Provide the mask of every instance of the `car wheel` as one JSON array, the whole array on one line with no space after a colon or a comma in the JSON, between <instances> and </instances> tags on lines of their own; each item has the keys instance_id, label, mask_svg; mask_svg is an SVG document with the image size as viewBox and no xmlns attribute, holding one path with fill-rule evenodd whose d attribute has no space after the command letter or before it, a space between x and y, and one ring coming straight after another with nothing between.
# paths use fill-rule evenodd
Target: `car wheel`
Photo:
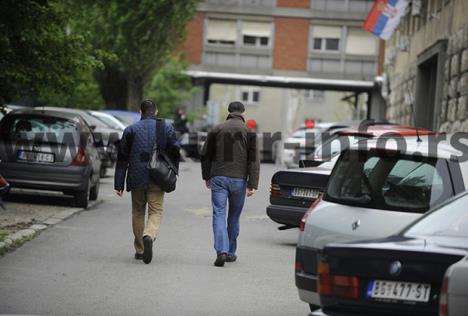
<instances>
[{"instance_id":1,"label":"car wheel","mask_svg":"<svg viewBox=\"0 0 468 316\"><path fill-rule=\"evenodd\" d=\"M321 306L310 304L309 303L309 307L311 311L312 312L313 312L319 309L320 307Z\"/></svg>"},{"instance_id":2,"label":"car wheel","mask_svg":"<svg viewBox=\"0 0 468 316\"><path fill-rule=\"evenodd\" d=\"M93 201L97 200L99 193L100 183L100 179L97 179L96 183L95 184L90 190L89 199Z\"/></svg>"},{"instance_id":3,"label":"car wheel","mask_svg":"<svg viewBox=\"0 0 468 316\"><path fill-rule=\"evenodd\" d=\"M84 190L76 192L74 196L75 204L78 207L83 208L87 208L90 195L90 179L88 179L87 183L84 189Z\"/></svg>"},{"instance_id":4,"label":"car wheel","mask_svg":"<svg viewBox=\"0 0 468 316\"><path fill-rule=\"evenodd\" d=\"M107 168L105 167L101 167L100 172L100 177L103 178L105 177L107 172Z\"/></svg>"}]
</instances>

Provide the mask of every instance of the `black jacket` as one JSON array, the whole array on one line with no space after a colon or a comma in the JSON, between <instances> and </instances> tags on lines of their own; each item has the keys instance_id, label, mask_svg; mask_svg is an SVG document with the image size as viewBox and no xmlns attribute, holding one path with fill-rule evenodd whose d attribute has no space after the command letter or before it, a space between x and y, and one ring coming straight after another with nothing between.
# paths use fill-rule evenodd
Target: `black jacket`
<instances>
[{"instance_id":1,"label":"black jacket","mask_svg":"<svg viewBox=\"0 0 468 316\"><path fill-rule=\"evenodd\" d=\"M259 162L259 156L257 148L257 135L249 130L245 125L245 121L242 115L237 113L230 113L226 121L218 125L209 133L203 149L201 157L202 163L202 175L204 180L207 180L214 176L224 176L236 178L247 179L249 188L258 189L260 163Z\"/></svg>"}]
</instances>

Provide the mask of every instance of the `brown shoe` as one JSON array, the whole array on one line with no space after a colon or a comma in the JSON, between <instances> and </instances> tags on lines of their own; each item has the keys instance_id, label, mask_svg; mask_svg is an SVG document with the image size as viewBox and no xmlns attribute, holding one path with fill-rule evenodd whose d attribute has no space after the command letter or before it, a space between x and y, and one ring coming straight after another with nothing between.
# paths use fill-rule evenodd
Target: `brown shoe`
<instances>
[{"instance_id":1,"label":"brown shoe","mask_svg":"<svg viewBox=\"0 0 468 316\"><path fill-rule=\"evenodd\" d=\"M143 258L143 254L139 253L135 253L134 258L137 260L142 260Z\"/></svg>"}]
</instances>

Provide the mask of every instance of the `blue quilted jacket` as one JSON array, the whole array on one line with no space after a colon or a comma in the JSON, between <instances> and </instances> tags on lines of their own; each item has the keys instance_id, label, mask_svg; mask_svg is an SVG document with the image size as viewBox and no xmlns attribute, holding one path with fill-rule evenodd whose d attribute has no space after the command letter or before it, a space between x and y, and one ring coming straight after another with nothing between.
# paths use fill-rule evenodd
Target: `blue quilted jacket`
<instances>
[{"instance_id":1,"label":"blue quilted jacket","mask_svg":"<svg viewBox=\"0 0 468 316\"><path fill-rule=\"evenodd\" d=\"M155 115L143 115L140 121L128 127L124 130L122 138L120 142L114 180L114 186L115 190L123 190L126 177L126 189L129 191L139 188L147 188L150 182L150 177L146 167L149 160L152 154L153 148L156 138L156 124L165 123L165 138L158 141L160 148L166 151L171 157L171 152L178 152L177 141L173 125L170 123L160 120L156 121ZM178 161L173 162L177 165Z\"/></svg>"}]
</instances>

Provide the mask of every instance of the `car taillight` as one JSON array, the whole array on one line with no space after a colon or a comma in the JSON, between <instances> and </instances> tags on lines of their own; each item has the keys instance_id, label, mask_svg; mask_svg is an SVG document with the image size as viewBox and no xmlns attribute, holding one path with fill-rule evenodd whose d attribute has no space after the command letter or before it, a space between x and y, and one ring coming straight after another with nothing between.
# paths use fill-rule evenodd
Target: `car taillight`
<instances>
[{"instance_id":1,"label":"car taillight","mask_svg":"<svg viewBox=\"0 0 468 316\"><path fill-rule=\"evenodd\" d=\"M71 163L71 165L79 166L83 166L87 164L88 162L88 158L85 151L82 147L78 147L78 151L76 155L73 159Z\"/></svg>"},{"instance_id":2,"label":"car taillight","mask_svg":"<svg viewBox=\"0 0 468 316\"><path fill-rule=\"evenodd\" d=\"M319 195L315 201L312 204L302 218L300 222L300 227L299 227L301 232L303 232L304 231L306 222L308 217L312 211L317 205L321 200L321 194L319 194Z\"/></svg>"},{"instance_id":3,"label":"car taillight","mask_svg":"<svg viewBox=\"0 0 468 316\"><path fill-rule=\"evenodd\" d=\"M439 316L448 316L448 278L445 276L443 281L440 295L439 304Z\"/></svg>"},{"instance_id":4,"label":"car taillight","mask_svg":"<svg viewBox=\"0 0 468 316\"><path fill-rule=\"evenodd\" d=\"M304 269L302 269L302 265L301 262L295 262L295 272L300 272Z\"/></svg>"},{"instance_id":5,"label":"car taillight","mask_svg":"<svg viewBox=\"0 0 468 316\"><path fill-rule=\"evenodd\" d=\"M329 267L328 263L321 262L319 266L318 283L318 293L321 295L326 295L328 296L333 295L338 297L351 299L355 299L359 298L360 291L359 286L360 285L359 278L354 276L349 276L331 275L329 272Z\"/></svg>"},{"instance_id":6,"label":"car taillight","mask_svg":"<svg viewBox=\"0 0 468 316\"><path fill-rule=\"evenodd\" d=\"M277 184L273 184L272 182L270 189L270 195L273 197L280 197L281 195L281 190L279 185Z\"/></svg>"},{"instance_id":7,"label":"car taillight","mask_svg":"<svg viewBox=\"0 0 468 316\"><path fill-rule=\"evenodd\" d=\"M3 186L8 184L8 183L5 178L4 178L0 176L0 186Z\"/></svg>"}]
</instances>

